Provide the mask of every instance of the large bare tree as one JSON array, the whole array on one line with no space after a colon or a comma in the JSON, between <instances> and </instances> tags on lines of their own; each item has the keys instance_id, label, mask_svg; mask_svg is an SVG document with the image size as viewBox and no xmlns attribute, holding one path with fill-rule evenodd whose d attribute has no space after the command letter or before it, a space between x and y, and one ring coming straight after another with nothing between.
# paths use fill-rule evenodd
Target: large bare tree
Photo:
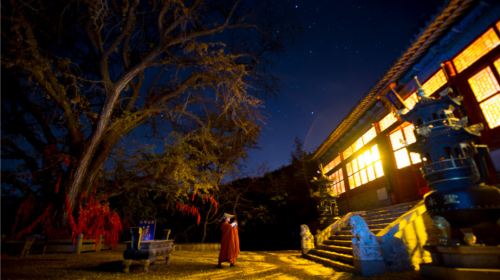
<instances>
[{"instance_id":1,"label":"large bare tree","mask_svg":"<svg viewBox=\"0 0 500 280\"><path fill-rule=\"evenodd\" d=\"M48 198L58 198L57 203L67 201L67 211L74 212L82 196L96 188L111 153L134 131L154 131L168 144L177 145L182 137L207 136L200 143L209 148L210 137L229 135L242 139L254 139L258 133L258 108L262 101L251 92L264 79L259 74L259 60L266 52L276 48L276 36L268 36L257 26L246 20L249 4L241 5L239 1L179 0L56 0L52 1L34 0L4 2L2 9L2 135L3 183L19 193L42 192ZM210 167L219 168L217 177L237 161L232 159ZM236 153L221 156L243 157L242 151L253 141L241 141ZM198 171L199 166L183 166ZM168 177L181 173L171 170ZM170 166L182 168L178 162ZM222 120L225 125L216 127ZM179 158L188 159L183 154Z\"/></svg>"}]
</instances>

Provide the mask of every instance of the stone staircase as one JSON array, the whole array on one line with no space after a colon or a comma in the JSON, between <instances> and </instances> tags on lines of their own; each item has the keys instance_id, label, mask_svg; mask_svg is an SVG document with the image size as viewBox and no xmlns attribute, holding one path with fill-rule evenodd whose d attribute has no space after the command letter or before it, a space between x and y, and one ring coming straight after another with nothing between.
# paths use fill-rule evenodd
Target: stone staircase
<instances>
[{"instance_id":1,"label":"stone staircase","mask_svg":"<svg viewBox=\"0 0 500 280\"><path fill-rule=\"evenodd\" d=\"M314 249L308 252L305 256L306 258L311 260L333 268L340 271L354 272L355 270L353 262L352 239L353 238L350 226L345 226L325 240ZM363 217L367 223L369 228L375 235L395 220L413 207L418 201L413 202L404 203L376 209L360 212L359 215Z\"/></svg>"}]
</instances>

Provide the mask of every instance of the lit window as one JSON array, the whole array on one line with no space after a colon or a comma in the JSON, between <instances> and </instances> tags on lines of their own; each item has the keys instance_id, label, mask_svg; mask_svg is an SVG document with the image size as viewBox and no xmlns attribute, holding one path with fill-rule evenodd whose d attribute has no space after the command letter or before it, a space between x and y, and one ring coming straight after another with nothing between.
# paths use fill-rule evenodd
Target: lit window
<instances>
[{"instance_id":1,"label":"lit window","mask_svg":"<svg viewBox=\"0 0 500 280\"><path fill-rule=\"evenodd\" d=\"M398 169L400 169L411 165L411 164L407 149L406 148L402 148L402 149L395 151L394 153L396 161L396 165Z\"/></svg>"},{"instance_id":2,"label":"lit window","mask_svg":"<svg viewBox=\"0 0 500 280\"><path fill-rule=\"evenodd\" d=\"M417 93L415 92L414 92L404 100L405 105L408 109L412 109L416 104L418 101Z\"/></svg>"},{"instance_id":3,"label":"lit window","mask_svg":"<svg viewBox=\"0 0 500 280\"><path fill-rule=\"evenodd\" d=\"M500 59L497 59L494 63L494 65L498 73L500 73Z\"/></svg>"},{"instance_id":4,"label":"lit window","mask_svg":"<svg viewBox=\"0 0 500 280\"><path fill-rule=\"evenodd\" d=\"M346 159L352 155L353 153L352 147L350 146L344 150L343 154L343 158Z\"/></svg>"},{"instance_id":5,"label":"lit window","mask_svg":"<svg viewBox=\"0 0 500 280\"><path fill-rule=\"evenodd\" d=\"M340 168L327 177L332 181L329 188L329 192L334 196L336 196L344 192L345 192L345 187L342 169Z\"/></svg>"},{"instance_id":6,"label":"lit window","mask_svg":"<svg viewBox=\"0 0 500 280\"><path fill-rule=\"evenodd\" d=\"M410 156L412 163L412 164L416 164L421 162L421 158L420 154L412 152L410 152Z\"/></svg>"},{"instance_id":7,"label":"lit window","mask_svg":"<svg viewBox=\"0 0 500 280\"><path fill-rule=\"evenodd\" d=\"M477 101L480 102L496 93L500 91L500 87L495 77L491 68L487 67L480 71L468 80L470 86L475 96Z\"/></svg>"},{"instance_id":8,"label":"lit window","mask_svg":"<svg viewBox=\"0 0 500 280\"><path fill-rule=\"evenodd\" d=\"M416 139L414 131L415 127L411 124L409 125L406 123L401 126L395 131L390 134L391 143L394 153L397 168L400 169L411 165L412 164L416 164L421 162L421 158L419 154L414 152L409 153L406 146L416 142Z\"/></svg>"},{"instance_id":9,"label":"lit window","mask_svg":"<svg viewBox=\"0 0 500 280\"><path fill-rule=\"evenodd\" d=\"M383 131L389 127L397 121L397 119L393 113L392 112L388 114L383 118L379 121L380 130Z\"/></svg>"},{"instance_id":10,"label":"lit window","mask_svg":"<svg viewBox=\"0 0 500 280\"><path fill-rule=\"evenodd\" d=\"M475 41L472 43L463 51L452 60L458 72L461 72L498 45L500 44L500 40L493 29L491 28Z\"/></svg>"},{"instance_id":11,"label":"lit window","mask_svg":"<svg viewBox=\"0 0 500 280\"><path fill-rule=\"evenodd\" d=\"M350 162L346 164L347 173L348 177L348 181L351 188L354 188L367 183L376 179L383 176L384 174L380 157L379 151L377 145L375 145L365 151Z\"/></svg>"},{"instance_id":12,"label":"lit window","mask_svg":"<svg viewBox=\"0 0 500 280\"><path fill-rule=\"evenodd\" d=\"M362 137L364 145L365 144L366 144L376 137L377 134L376 133L375 127L373 127L367 131Z\"/></svg>"},{"instance_id":13,"label":"lit window","mask_svg":"<svg viewBox=\"0 0 500 280\"><path fill-rule=\"evenodd\" d=\"M381 161L379 160L375 162L375 169L376 177L378 178L383 176L384 174L384 173Z\"/></svg>"},{"instance_id":14,"label":"lit window","mask_svg":"<svg viewBox=\"0 0 500 280\"><path fill-rule=\"evenodd\" d=\"M392 144L393 150L396 150L405 146L405 140L403 135L403 131L398 129L398 130L390 134L391 146Z\"/></svg>"},{"instance_id":15,"label":"lit window","mask_svg":"<svg viewBox=\"0 0 500 280\"><path fill-rule=\"evenodd\" d=\"M363 147L363 140L361 136L354 144L353 150L356 151L357 151Z\"/></svg>"},{"instance_id":16,"label":"lit window","mask_svg":"<svg viewBox=\"0 0 500 280\"><path fill-rule=\"evenodd\" d=\"M343 154L343 158L346 159L354 153L359 150L377 136L376 131L374 127L372 127L354 142L354 143L344 150Z\"/></svg>"},{"instance_id":17,"label":"lit window","mask_svg":"<svg viewBox=\"0 0 500 280\"><path fill-rule=\"evenodd\" d=\"M490 128L494 128L498 126L500 126L500 94L496 94L495 96L485 101L480 104L481 109Z\"/></svg>"},{"instance_id":18,"label":"lit window","mask_svg":"<svg viewBox=\"0 0 500 280\"><path fill-rule=\"evenodd\" d=\"M442 69L440 69L440 70L426 81L422 86L422 88L427 96L431 95L440 88L447 83L446 75Z\"/></svg>"},{"instance_id":19,"label":"lit window","mask_svg":"<svg viewBox=\"0 0 500 280\"><path fill-rule=\"evenodd\" d=\"M406 144L408 145L416 142L416 138L414 133L415 127L414 129L414 125L409 125L404 128L404 133L406 140Z\"/></svg>"},{"instance_id":20,"label":"lit window","mask_svg":"<svg viewBox=\"0 0 500 280\"><path fill-rule=\"evenodd\" d=\"M327 164L324 168L324 172L327 173L332 170L339 164L340 164L341 160L340 156L338 156L335 158Z\"/></svg>"},{"instance_id":21,"label":"lit window","mask_svg":"<svg viewBox=\"0 0 500 280\"><path fill-rule=\"evenodd\" d=\"M489 128L494 128L500 126L500 86L493 72L492 68L486 67L478 72L468 80L469 84L474 95L479 103L479 105ZM499 69L500 60L496 60L494 63L496 69Z\"/></svg>"}]
</instances>

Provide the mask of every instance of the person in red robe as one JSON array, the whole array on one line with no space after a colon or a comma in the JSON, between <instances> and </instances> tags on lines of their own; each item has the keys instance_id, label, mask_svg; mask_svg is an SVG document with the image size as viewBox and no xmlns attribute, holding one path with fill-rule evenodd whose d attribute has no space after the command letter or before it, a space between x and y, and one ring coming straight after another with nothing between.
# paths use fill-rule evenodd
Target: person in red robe
<instances>
[{"instance_id":1,"label":"person in red robe","mask_svg":"<svg viewBox=\"0 0 500 280\"><path fill-rule=\"evenodd\" d=\"M233 215L224 214L224 220L221 226L221 233L222 231L221 240L221 245L217 267L222 268L222 262L229 262L231 267L235 265L238 256L240 251L238 231L237 223ZM234 221L230 221L233 217Z\"/></svg>"}]
</instances>

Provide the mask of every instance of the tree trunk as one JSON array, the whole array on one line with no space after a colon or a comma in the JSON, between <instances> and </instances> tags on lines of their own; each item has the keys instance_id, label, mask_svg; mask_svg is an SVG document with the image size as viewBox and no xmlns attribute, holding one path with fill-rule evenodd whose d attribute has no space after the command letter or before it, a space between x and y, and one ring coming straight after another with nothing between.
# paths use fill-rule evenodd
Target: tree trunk
<instances>
[{"instance_id":1,"label":"tree trunk","mask_svg":"<svg viewBox=\"0 0 500 280\"><path fill-rule=\"evenodd\" d=\"M207 234L207 230L210 214L211 211L213 207L211 203L210 206L210 207L206 214L203 226L203 234L201 239L201 243L205 243L206 238Z\"/></svg>"}]
</instances>

